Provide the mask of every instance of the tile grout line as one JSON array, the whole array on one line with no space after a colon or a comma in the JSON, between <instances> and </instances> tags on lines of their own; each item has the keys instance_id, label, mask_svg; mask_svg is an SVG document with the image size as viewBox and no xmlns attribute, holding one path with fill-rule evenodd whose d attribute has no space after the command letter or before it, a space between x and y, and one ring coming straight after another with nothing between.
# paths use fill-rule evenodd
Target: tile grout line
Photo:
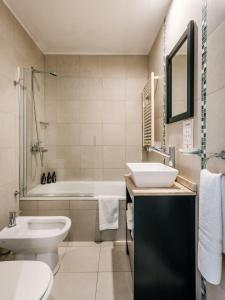
<instances>
[{"instance_id":1,"label":"tile grout line","mask_svg":"<svg viewBox=\"0 0 225 300\"><path fill-rule=\"evenodd\" d=\"M95 296L95 300L97 300L97 293L98 281L99 267L100 263L101 249L101 245L100 245L98 261L97 275L96 282Z\"/></svg>"}]
</instances>

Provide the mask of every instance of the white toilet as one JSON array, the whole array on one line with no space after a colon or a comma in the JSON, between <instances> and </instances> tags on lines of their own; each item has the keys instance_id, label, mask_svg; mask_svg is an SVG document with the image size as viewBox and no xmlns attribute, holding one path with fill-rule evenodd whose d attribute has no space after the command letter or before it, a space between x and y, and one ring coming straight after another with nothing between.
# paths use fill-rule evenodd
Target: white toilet
<instances>
[{"instance_id":1,"label":"white toilet","mask_svg":"<svg viewBox=\"0 0 225 300\"><path fill-rule=\"evenodd\" d=\"M5 262L0 262L0 287L1 299L8 300L47 300L49 299L53 284L53 275L51 270L48 265L42 262L34 261L7 261Z\"/></svg>"},{"instance_id":2,"label":"white toilet","mask_svg":"<svg viewBox=\"0 0 225 300\"><path fill-rule=\"evenodd\" d=\"M69 230L71 226L71 221L68 217L62 216L34 217L28 217L17 217L16 222L16 226L12 227L6 227L0 231L0 247L11 250L15 255L15 260L35 260L42 261L48 264L55 275L59 267L58 248L59 243L63 241L67 235Z\"/></svg>"}]
</instances>

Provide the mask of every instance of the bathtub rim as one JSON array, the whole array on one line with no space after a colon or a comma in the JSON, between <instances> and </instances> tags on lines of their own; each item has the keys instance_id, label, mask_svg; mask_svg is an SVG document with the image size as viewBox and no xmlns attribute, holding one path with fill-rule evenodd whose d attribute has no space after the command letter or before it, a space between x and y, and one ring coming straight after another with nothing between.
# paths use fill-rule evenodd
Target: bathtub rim
<instances>
[{"instance_id":1,"label":"bathtub rim","mask_svg":"<svg viewBox=\"0 0 225 300\"><path fill-rule=\"evenodd\" d=\"M84 200L85 201L98 201L98 197L97 196L89 197L81 197L67 196L63 196L63 197L59 195L60 196L30 196L22 197L18 200L23 201L59 201L64 201L69 200L80 201ZM118 196L120 201L126 200L126 196Z\"/></svg>"}]
</instances>

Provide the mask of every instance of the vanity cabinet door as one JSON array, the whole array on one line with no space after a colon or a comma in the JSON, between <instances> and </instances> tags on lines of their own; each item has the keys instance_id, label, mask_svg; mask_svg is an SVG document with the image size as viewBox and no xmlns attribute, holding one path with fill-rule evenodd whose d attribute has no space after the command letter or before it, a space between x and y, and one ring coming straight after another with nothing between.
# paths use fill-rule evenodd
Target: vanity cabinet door
<instances>
[{"instance_id":1,"label":"vanity cabinet door","mask_svg":"<svg viewBox=\"0 0 225 300\"><path fill-rule=\"evenodd\" d=\"M142 197L135 197L134 202L134 300L160 300L164 299L171 300L195 300L195 196L144 196Z\"/></svg>"}]
</instances>

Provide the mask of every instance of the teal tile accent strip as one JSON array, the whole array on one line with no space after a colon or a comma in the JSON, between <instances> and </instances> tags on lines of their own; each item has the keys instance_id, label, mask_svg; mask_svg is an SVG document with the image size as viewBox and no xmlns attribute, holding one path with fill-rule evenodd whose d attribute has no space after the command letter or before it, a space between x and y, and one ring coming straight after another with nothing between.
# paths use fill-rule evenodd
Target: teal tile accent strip
<instances>
[{"instance_id":1,"label":"teal tile accent strip","mask_svg":"<svg viewBox=\"0 0 225 300\"><path fill-rule=\"evenodd\" d=\"M201 168L204 169L206 160L206 139L207 135L206 126L206 105L207 101L206 97L207 87L207 81L206 83L207 77L207 0L202 0L202 53L201 74ZM207 298L206 287L206 281L202 275L201 278L201 300L206 300Z\"/></svg>"},{"instance_id":2,"label":"teal tile accent strip","mask_svg":"<svg viewBox=\"0 0 225 300\"><path fill-rule=\"evenodd\" d=\"M205 165L206 155L206 103L206 95L207 89L206 91L207 69L207 0L202 0L202 53L201 74L201 153L201 168L203 169Z\"/></svg>"}]
</instances>

